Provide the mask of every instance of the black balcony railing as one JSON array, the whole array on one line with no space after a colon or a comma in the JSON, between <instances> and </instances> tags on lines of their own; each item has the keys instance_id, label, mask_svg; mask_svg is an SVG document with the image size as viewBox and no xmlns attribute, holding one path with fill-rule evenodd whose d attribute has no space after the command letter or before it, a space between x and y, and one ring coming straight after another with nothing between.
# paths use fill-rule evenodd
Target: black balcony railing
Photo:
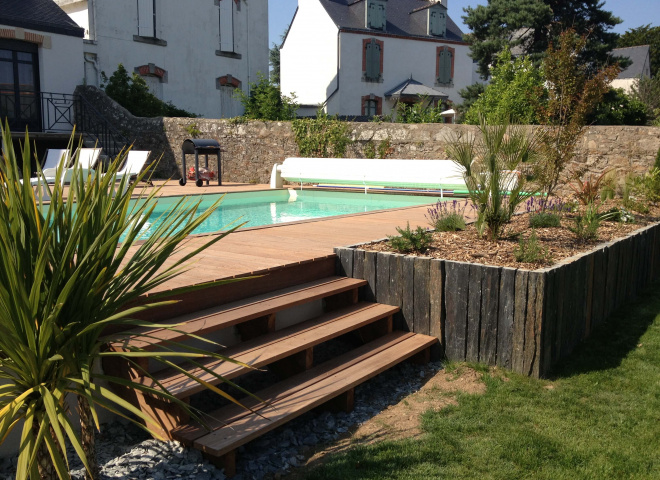
<instances>
[{"instance_id":1,"label":"black balcony railing","mask_svg":"<svg viewBox=\"0 0 660 480\"><path fill-rule=\"evenodd\" d=\"M131 143L128 138L116 129L97 109L81 96L77 95L47 92L41 92L37 94L25 95L20 97L20 109L15 109L15 102L10 102L11 98L3 96L4 102L0 102L0 117L7 118L12 131L24 131L27 127L30 131L51 132L71 132L75 126L77 131L82 134L86 141L96 143L103 148L105 153L112 156L116 155L121 149Z\"/></svg>"}]
</instances>

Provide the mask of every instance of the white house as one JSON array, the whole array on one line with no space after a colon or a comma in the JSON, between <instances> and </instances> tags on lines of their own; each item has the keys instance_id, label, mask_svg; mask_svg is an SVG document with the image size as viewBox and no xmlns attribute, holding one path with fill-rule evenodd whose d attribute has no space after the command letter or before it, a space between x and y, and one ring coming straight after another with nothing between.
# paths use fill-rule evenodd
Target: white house
<instances>
[{"instance_id":1,"label":"white house","mask_svg":"<svg viewBox=\"0 0 660 480\"><path fill-rule=\"evenodd\" d=\"M462 32L448 15L447 1L409 0L304 0L299 2L293 21L280 51L281 88L283 93L295 93L303 115L311 113L322 104L328 113L351 116L367 116L390 113L398 101L412 102L421 94L436 102L461 102L459 90L473 83L473 61L468 55L470 46L462 40Z\"/></svg>"},{"instance_id":2,"label":"white house","mask_svg":"<svg viewBox=\"0 0 660 480\"><path fill-rule=\"evenodd\" d=\"M261 0L54 0L85 30L84 61L84 78L88 85L99 85L102 71L109 77L121 62L129 72L136 72L144 78L153 93L159 98L186 110L212 118L232 117L242 113L242 107L233 95L236 87L248 92L248 83L257 81L259 72L268 75L268 1Z\"/></svg>"},{"instance_id":3,"label":"white house","mask_svg":"<svg viewBox=\"0 0 660 480\"><path fill-rule=\"evenodd\" d=\"M83 66L80 60L83 52L83 29L78 26L51 0L0 0L0 120L8 119L12 131L24 132L27 126L31 132L39 131L62 130L63 115L72 114L70 97L83 79ZM70 122L64 129L70 129Z\"/></svg>"},{"instance_id":4,"label":"white house","mask_svg":"<svg viewBox=\"0 0 660 480\"><path fill-rule=\"evenodd\" d=\"M641 76L651 77L650 54L650 46L648 45L629 47L613 49L612 55L616 57L621 57L628 58L632 63L618 74L616 79L610 84L614 88L621 88L627 93L631 93L632 87L636 85Z\"/></svg>"}]
</instances>

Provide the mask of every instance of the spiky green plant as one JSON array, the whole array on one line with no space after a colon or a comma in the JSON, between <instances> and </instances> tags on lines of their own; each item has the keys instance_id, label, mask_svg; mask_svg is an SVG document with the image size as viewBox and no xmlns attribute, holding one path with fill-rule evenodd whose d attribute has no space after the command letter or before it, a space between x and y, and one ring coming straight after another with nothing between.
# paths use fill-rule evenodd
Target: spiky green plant
<instances>
[{"instance_id":1,"label":"spiky green plant","mask_svg":"<svg viewBox=\"0 0 660 480\"><path fill-rule=\"evenodd\" d=\"M218 203L197 216L198 202L182 200L165 217L153 236L137 246L132 246L156 205L159 190L141 191L142 201L130 201L139 183L130 184L126 176L116 185L116 175L123 156L115 160L105 174L86 175L76 167L66 196L61 181L66 171L59 167L53 186L46 187L50 203L35 195L29 181L31 157L27 132L20 157L13 149L8 126L2 130L3 151L0 172L0 442L16 427L21 430L16 479L69 477L65 445L71 444L87 469L88 479L95 476L97 468L94 458L94 430L99 428L97 409L103 408L126 417L133 416L154 431L156 426L151 418L104 386L105 382L115 382L184 406L164 389L147 387L101 373L95 367L103 356L121 355L130 363L146 355L172 366L171 357L199 358L208 354L191 349L179 353L160 351L104 352L103 345L116 338L106 334L108 327L156 326L133 318L136 314L152 307L173 303L165 301L130 307L132 301L185 271L190 259L222 238L238 226L208 240L187 254L183 249L187 236L214 211ZM78 434L68 413L67 396L77 399L82 421L82 432Z\"/></svg>"},{"instance_id":2,"label":"spiky green plant","mask_svg":"<svg viewBox=\"0 0 660 480\"><path fill-rule=\"evenodd\" d=\"M491 239L495 240L499 237L502 228L510 219L520 205L537 191L520 170L530 168L538 159L538 138L535 133L519 125L488 125L482 115L479 127L480 134L466 139L455 139L448 144L447 151L448 157L464 169L464 177L471 201L477 206L478 219L486 225Z\"/></svg>"}]
</instances>

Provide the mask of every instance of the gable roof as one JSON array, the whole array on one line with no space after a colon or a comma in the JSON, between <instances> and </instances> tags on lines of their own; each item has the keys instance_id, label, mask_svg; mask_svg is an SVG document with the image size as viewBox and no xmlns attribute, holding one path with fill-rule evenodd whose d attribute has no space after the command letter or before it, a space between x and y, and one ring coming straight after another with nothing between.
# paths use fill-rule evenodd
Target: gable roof
<instances>
[{"instance_id":1,"label":"gable roof","mask_svg":"<svg viewBox=\"0 0 660 480\"><path fill-rule=\"evenodd\" d=\"M385 34L408 37L457 41L462 42L463 33L448 15L447 17L446 30L446 37L435 37L427 35L427 29L424 10L433 5L429 0L391 0L387 2L386 12L387 20L385 31L376 30L365 28L365 17L366 11L365 0L319 0L335 24L342 30L363 31L374 35Z\"/></svg>"},{"instance_id":2,"label":"gable roof","mask_svg":"<svg viewBox=\"0 0 660 480\"><path fill-rule=\"evenodd\" d=\"M449 98L447 94L431 87L429 87L414 79L411 77L385 93L385 97L406 98L415 98L419 96L425 96L431 98L440 98L444 99Z\"/></svg>"},{"instance_id":3,"label":"gable roof","mask_svg":"<svg viewBox=\"0 0 660 480\"><path fill-rule=\"evenodd\" d=\"M0 0L0 24L33 30L84 38L84 29L78 26L60 7L51 0Z\"/></svg>"},{"instance_id":4,"label":"gable roof","mask_svg":"<svg viewBox=\"0 0 660 480\"><path fill-rule=\"evenodd\" d=\"M612 55L616 57L627 57L633 62L628 67L621 71L617 77L618 79L637 78L648 72L650 68L650 45L641 45L643 46L638 46L612 49Z\"/></svg>"}]
</instances>

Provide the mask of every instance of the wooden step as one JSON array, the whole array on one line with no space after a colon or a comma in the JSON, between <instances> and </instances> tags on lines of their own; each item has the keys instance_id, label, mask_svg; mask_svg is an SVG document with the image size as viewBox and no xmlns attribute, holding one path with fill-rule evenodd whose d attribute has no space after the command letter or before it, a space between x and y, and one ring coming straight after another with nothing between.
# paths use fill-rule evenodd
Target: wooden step
<instances>
[{"instance_id":1,"label":"wooden step","mask_svg":"<svg viewBox=\"0 0 660 480\"><path fill-rule=\"evenodd\" d=\"M264 402L258 402L251 398L245 400L246 404L259 413L252 413L233 406L228 406L211 414L210 426L216 430L207 434L203 428L196 424L179 427L172 431L173 437L200 450L213 459L221 459L241 445L350 390L356 386L397 364L427 349L437 342L436 338L409 332L394 332L301 374L290 378L276 385L255 394Z\"/></svg>"},{"instance_id":2,"label":"wooden step","mask_svg":"<svg viewBox=\"0 0 660 480\"><path fill-rule=\"evenodd\" d=\"M161 323L171 325L172 329L166 328L138 328L111 344L110 348L116 351L123 351L133 348L152 350L161 345L179 341L191 335L203 336L211 332L270 315L295 306L350 291L354 291L357 301L357 289L366 284L365 280L342 277L330 277L253 297L171 319Z\"/></svg>"},{"instance_id":3,"label":"wooden step","mask_svg":"<svg viewBox=\"0 0 660 480\"><path fill-rule=\"evenodd\" d=\"M153 379L148 376L135 380L156 389L156 381L177 398L186 398L205 389L204 385L187 376L191 375L211 384L216 384L220 382L216 375L230 380L257 368L263 367L295 354L309 349L319 344L382 319L389 319L387 331L391 331L391 316L400 309L394 306L363 302L321 315L314 319L265 335L218 352L222 355L247 365L241 365L228 361L212 358L199 362L203 367L191 365L184 368L188 375L174 369L166 369L153 375Z\"/></svg>"}]
</instances>

